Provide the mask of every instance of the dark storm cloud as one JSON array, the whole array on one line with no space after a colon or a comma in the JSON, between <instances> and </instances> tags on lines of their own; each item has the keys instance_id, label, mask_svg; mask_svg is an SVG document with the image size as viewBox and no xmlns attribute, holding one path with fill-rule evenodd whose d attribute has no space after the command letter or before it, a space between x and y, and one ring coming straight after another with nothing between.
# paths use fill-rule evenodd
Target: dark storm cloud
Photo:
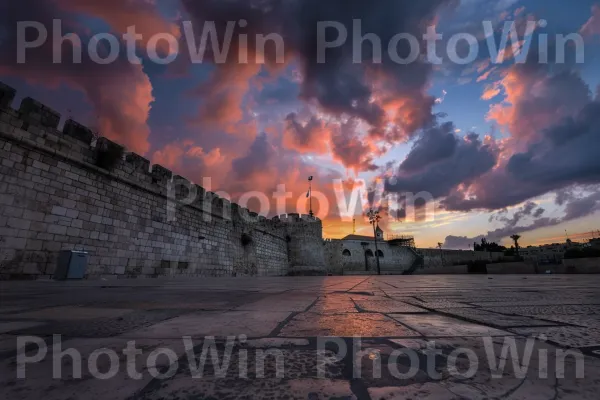
<instances>
[{"instance_id":1,"label":"dark storm cloud","mask_svg":"<svg viewBox=\"0 0 600 400\"><path fill-rule=\"evenodd\" d=\"M403 162L401 163L400 168L403 172L414 172L425 168L435 162L451 157L454 153L457 147L459 139L454 133L455 128L452 122L447 123L427 129L415 143L411 151Z\"/></svg>"},{"instance_id":2,"label":"dark storm cloud","mask_svg":"<svg viewBox=\"0 0 600 400\"><path fill-rule=\"evenodd\" d=\"M543 132L542 140L530 145L526 152L514 155L510 160L507 166L508 172L518 181L531 183L535 185L553 184L558 185L577 183L595 183L600 182L600 104L597 100L586 105L578 115L564 119L562 122L550 128Z\"/></svg>"},{"instance_id":3,"label":"dark storm cloud","mask_svg":"<svg viewBox=\"0 0 600 400\"><path fill-rule=\"evenodd\" d=\"M274 82L265 84L257 98L258 103L261 105L276 105L289 103L297 100L299 93L298 85L289 79L285 78L279 78Z\"/></svg>"},{"instance_id":4,"label":"dark storm cloud","mask_svg":"<svg viewBox=\"0 0 600 400\"><path fill-rule=\"evenodd\" d=\"M285 132L288 136L291 143L288 144L288 148L295 148L299 150L305 149L317 152L320 150L315 146L322 143L322 136L324 133L324 122L313 115L305 124L298 121L298 115L295 113L289 113L286 118L286 123Z\"/></svg>"},{"instance_id":5,"label":"dark storm cloud","mask_svg":"<svg viewBox=\"0 0 600 400\"><path fill-rule=\"evenodd\" d=\"M457 236L450 235L445 238L445 248L465 249L474 242L479 242L483 237L490 241L500 241L514 234L521 234L542 228L554 226L580 218L586 217L594 214L600 210L600 188L596 186L590 186L586 194L575 194L573 190L562 190L556 193L555 203L559 205L565 205L564 216L552 218L548 217L540 218L545 211L543 208L538 207L536 203L529 202L515 212L511 218L504 217L497 214L495 219L504 223L503 226L497 229L488 231L485 235L479 235L475 237ZM524 217L530 217L531 221L528 223L524 222Z\"/></svg>"},{"instance_id":6,"label":"dark storm cloud","mask_svg":"<svg viewBox=\"0 0 600 400\"><path fill-rule=\"evenodd\" d=\"M232 165L232 169L237 179L244 180L263 173L269 173L271 165L275 156L275 151L269 142L266 134L264 133L258 135L245 156L233 160Z\"/></svg>"},{"instance_id":7,"label":"dark storm cloud","mask_svg":"<svg viewBox=\"0 0 600 400\"><path fill-rule=\"evenodd\" d=\"M379 168L373 162L373 150L369 144L362 138L358 135L356 131L358 123L356 119L351 119L346 122L330 127L331 131L331 150L334 158L341 162L348 168L360 171L374 171Z\"/></svg>"},{"instance_id":8,"label":"dark storm cloud","mask_svg":"<svg viewBox=\"0 0 600 400\"><path fill-rule=\"evenodd\" d=\"M440 153L423 151L418 144L406 158L416 165L419 163L415 160L421 159L425 167L414 173L407 173L401 166L396 176L386 181L386 192L411 192L415 193L423 191L431 193L436 198L448 195L452 189L461 183L472 181L489 171L496 163L496 154L492 146L482 143L477 134L470 134L462 140L456 138L454 151L448 157L440 159ZM424 139L430 131L426 131L421 138L426 141L430 139ZM442 140L448 140L445 134Z\"/></svg>"},{"instance_id":9,"label":"dark storm cloud","mask_svg":"<svg viewBox=\"0 0 600 400\"><path fill-rule=\"evenodd\" d=\"M413 134L415 130L431 120L431 109L434 103L433 99L424 93L433 67L421 60L407 65L400 65L392 61L386 51L390 38L399 33L410 33L420 39L428 22L432 22L437 12L444 6L457 4L455 0L423 0L414 2L391 0L372 2L361 0L255 0L205 0L201 1L183 0L183 4L199 31L205 21L215 21L222 38L228 21L246 20L248 24L242 32L248 34L249 48L253 48L256 34L278 33L284 38L286 62L297 61L300 65L303 78L301 97L307 100L315 100L326 111L335 115L345 114L365 121L372 125L374 134L382 136L386 117L382 104L373 101L372 79L379 79L386 82L385 88L390 96L411 99L410 110L403 110L402 115L409 115L414 119L405 125L407 135ZM349 38L343 46L328 50L325 63L319 63L317 55L318 33L317 24L324 21L334 21L343 25L347 30ZM353 63L352 26L355 19L362 21L362 33L375 33L381 39L384 50L382 64L373 64L370 42L363 42L362 63ZM276 60L274 46L267 47L265 57L268 63L273 66ZM410 50L406 41L401 41L398 47L399 56L406 57ZM333 29L325 34L327 39L334 39L337 33ZM235 34L232 49L237 49L239 45ZM234 57L229 64L235 64L238 60Z\"/></svg>"},{"instance_id":10,"label":"dark storm cloud","mask_svg":"<svg viewBox=\"0 0 600 400\"><path fill-rule=\"evenodd\" d=\"M496 210L519 204L532 198L576 185L586 185L600 183L600 103L597 93L593 98L590 88L570 65L542 65L533 57L525 64L515 65L508 70L504 84L510 89L504 103L493 106L488 117L502 123L511 135L505 146L505 161L473 183L467 197L463 190L455 189L441 202L444 208L456 211L470 211L474 209Z\"/></svg>"},{"instance_id":11,"label":"dark storm cloud","mask_svg":"<svg viewBox=\"0 0 600 400\"><path fill-rule=\"evenodd\" d=\"M0 42L0 74L20 77L31 83L53 86L64 84L83 92L94 108L98 121L100 134L120 142L131 150L144 154L149 149L147 120L153 98L151 82L144 73L141 65L130 64L123 53L112 63L104 65L94 62L87 51L82 51L81 64L73 63L73 49L67 40L59 52L54 52L52 38L53 28L53 19L60 20L64 33L75 32L81 37L83 50L87 49L89 35L71 13L61 7L61 2L47 0L43 1L21 0L3 2L0 6L0 14L4 19L1 34L5 35ZM48 39L40 47L27 50L24 63L18 63L18 22L31 21L42 24L48 33ZM33 41L39 36L35 29L27 29L25 37L28 41ZM54 53L62 53L62 63L53 62ZM99 50L100 54L105 57L108 51ZM59 105L48 104L49 107L58 107Z\"/></svg>"},{"instance_id":12,"label":"dark storm cloud","mask_svg":"<svg viewBox=\"0 0 600 400\"><path fill-rule=\"evenodd\" d=\"M491 216L489 220L491 222L494 220L499 221L504 223L507 228L511 228L516 226L521 220L527 217L532 217L536 219L542 216L545 211L544 209L540 207L534 202L529 201L509 218L506 215L507 211L502 209L502 211Z\"/></svg>"}]
</instances>

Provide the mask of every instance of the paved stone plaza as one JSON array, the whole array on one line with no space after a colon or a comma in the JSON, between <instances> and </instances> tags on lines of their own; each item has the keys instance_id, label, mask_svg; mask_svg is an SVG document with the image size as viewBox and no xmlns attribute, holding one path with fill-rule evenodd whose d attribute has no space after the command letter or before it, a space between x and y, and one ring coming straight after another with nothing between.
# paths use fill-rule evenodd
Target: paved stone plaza
<instances>
[{"instance_id":1,"label":"paved stone plaza","mask_svg":"<svg viewBox=\"0 0 600 400\"><path fill-rule=\"evenodd\" d=\"M573 399L597 399L600 388L600 294L597 276L427 276L175 279L152 279L64 282L1 282L0 335L1 389L6 399L263 399ZM503 346L514 342L519 360L513 366L512 353L502 354ZM123 351L132 340L141 354L131 360ZM18 379L19 365L27 358L23 371L25 379ZM566 349L576 349L582 356L571 353L561 362ZM223 364L211 363L211 349ZM527 367L522 359L529 350L531 357ZM69 353L61 358L52 356L60 351ZM40 352L45 343L49 344L46 355ZM505 370L496 371L505 359ZM118 356L111 360L109 348Z\"/></svg>"}]
</instances>

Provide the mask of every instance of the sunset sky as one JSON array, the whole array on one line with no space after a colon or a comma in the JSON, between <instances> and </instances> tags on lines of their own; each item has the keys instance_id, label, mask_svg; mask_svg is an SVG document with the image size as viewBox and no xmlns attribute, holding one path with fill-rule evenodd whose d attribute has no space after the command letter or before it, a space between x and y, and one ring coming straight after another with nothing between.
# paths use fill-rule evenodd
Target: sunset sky
<instances>
[{"instance_id":1,"label":"sunset sky","mask_svg":"<svg viewBox=\"0 0 600 400\"><path fill-rule=\"evenodd\" d=\"M346 192L362 182L369 188L379 182L387 193L428 192L435 203L433 219L401 222L404 208L380 204L385 233L414 235L419 247L432 247L443 241L446 248L464 248L483 236L509 245L508 235L520 233L524 245L564 241L566 231L576 240L577 234L600 229L600 6L597 0L558 1L538 0L370 0L19 0L0 5L0 14L9 16L7 29L0 30L0 80L18 90L15 108L22 97L31 96L82 123L95 127L99 133L199 184L210 176L213 191L225 191L235 201L250 191L263 192L270 200L280 184L293 194L286 202L287 212L307 212L297 209L298 201L305 208L307 177L313 175L314 195L328 199L329 211L324 219L324 237L337 238L352 233L352 221L341 221L333 184L341 179ZM82 38L84 49L95 33L112 33L120 37L132 25L143 38L138 42L141 65L129 63L124 44L115 63L97 65L84 53L82 64L72 64L73 49L67 42L62 48L63 63L53 63L53 40L28 51L25 64L17 64L17 21L38 21L52 33L52 19L61 19L63 34L74 32ZM248 34L246 45L235 33L226 63L218 63L210 53L200 64L191 61L182 22L190 20L198 37L207 21L214 21L221 36L227 21L246 20L247 26L235 32ZM422 44L421 57L409 64L398 64L386 55L388 38L404 32L421 39L429 25L443 36L438 47L441 64L432 65ZM536 22L528 55L519 63L508 42L503 63L493 63L482 22L492 22L495 43L499 43L505 21L515 21L522 43L528 20ZM349 38L345 45L328 51L326 63L317 62L317 21L337 21L348 28ZM367 44L360 63L353 62L352 19L361 19L363 34L374 33L384 42L382 63L373 63ZM165 33L177 37L180 53L173 62L163 66L151 60L145 49L152 35ZM463 40L454 52L445 50L449 38L458 33L473 35L480 42L476 59L461 66L451 60L469 53ZM286 43L283 62L278 63L275 50L267 45L265 54L256 54L255 34L279 33ZM566 45L565 63L557 62L557 35L579 34L584 40L582 50L573 41ZM357 217L357 234L368 234L370 228L363 218ZM156 49L163 58L174 52L163 40ZM538 48L548 42L548 63L543 63ZM243 64L238 57L240 47L247 50L249 62ZM276 215L275 199L263 214ZM315 211L322 214L323 208L315 197ZM264 57L265 63L256 63L257 55ZM400 43L399 53L408 52Z\"/></svg>"}]
</instances>

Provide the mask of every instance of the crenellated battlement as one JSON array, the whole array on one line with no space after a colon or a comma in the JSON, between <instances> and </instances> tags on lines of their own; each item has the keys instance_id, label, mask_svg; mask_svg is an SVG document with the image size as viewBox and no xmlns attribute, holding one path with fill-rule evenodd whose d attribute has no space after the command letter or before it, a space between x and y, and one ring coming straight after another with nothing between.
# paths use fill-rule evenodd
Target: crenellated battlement
<instances>
[{"instance_id":1,"label":"crenellated battlement","mask_svg":"<svg viewBox=\"0 0 600 400\"><path fill-rule=\"evenodd\" d=\"M123 155L113 167L111 172L119 176L128 178L144 185L149 185L166 195L168 183L174 184L178 200L181 196L180 188L192 185L185 177L175 175L168 169L158 164L151 165L150 161L142 156L130 151L118 143L104 137L97 138L93 129L69 118L60 130L61 114L52 108L30 97L24 98L18 109L11 108L18 91L0 81L0 123L8 124L10 128L1 130L20 138L24 138L67 154L77 160L91 163L103 168L98 162L100 152L122 152ZM229 218L242 215L245 220L272 226L271 220L238 206L212 192L208 192L201 186L195 185L196 195L191 205L206 209L206 203L211 205L210 210L217 215L224 215Z\"/></svg>"},{"instance_id":2,"label":"crenellated battlement","mask_svg":"<svg viewBox=\"0 0 600 400\"><path fill-rule=\"evenodd\" d=\"M257 214L186 179L105 137L99 137L96 130L69 117L63 123L61 113L30 97L24 98L18 108L12 108L18 91L0 81L0 170L8 178L8 194L1 199L7 206L0 217L9 216L12 224L20 229L0 251L0 279L6 275L52 275L60 249L90 248L90 275L153 276L167 274L205 274L213 276L235 276L239 274L282 275L293 273L325 271L322 254L322 224L319 218L292 213L269 218Z\"/></svg>"}]
</instances>

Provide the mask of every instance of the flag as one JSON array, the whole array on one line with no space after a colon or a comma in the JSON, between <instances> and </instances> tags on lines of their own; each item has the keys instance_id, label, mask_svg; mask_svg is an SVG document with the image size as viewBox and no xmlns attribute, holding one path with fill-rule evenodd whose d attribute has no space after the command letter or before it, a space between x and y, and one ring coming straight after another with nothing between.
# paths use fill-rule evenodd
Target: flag
<instances>
[{"instance_id":1,"label":"flag","mask_svg":"<svg viewBox=\"0 0 600 400\"><path fill-rule=\"evenodd\" d=\"M310 189L307 193L306 197L309 198L310 196Z\"/></svg>"}]
</instances>

